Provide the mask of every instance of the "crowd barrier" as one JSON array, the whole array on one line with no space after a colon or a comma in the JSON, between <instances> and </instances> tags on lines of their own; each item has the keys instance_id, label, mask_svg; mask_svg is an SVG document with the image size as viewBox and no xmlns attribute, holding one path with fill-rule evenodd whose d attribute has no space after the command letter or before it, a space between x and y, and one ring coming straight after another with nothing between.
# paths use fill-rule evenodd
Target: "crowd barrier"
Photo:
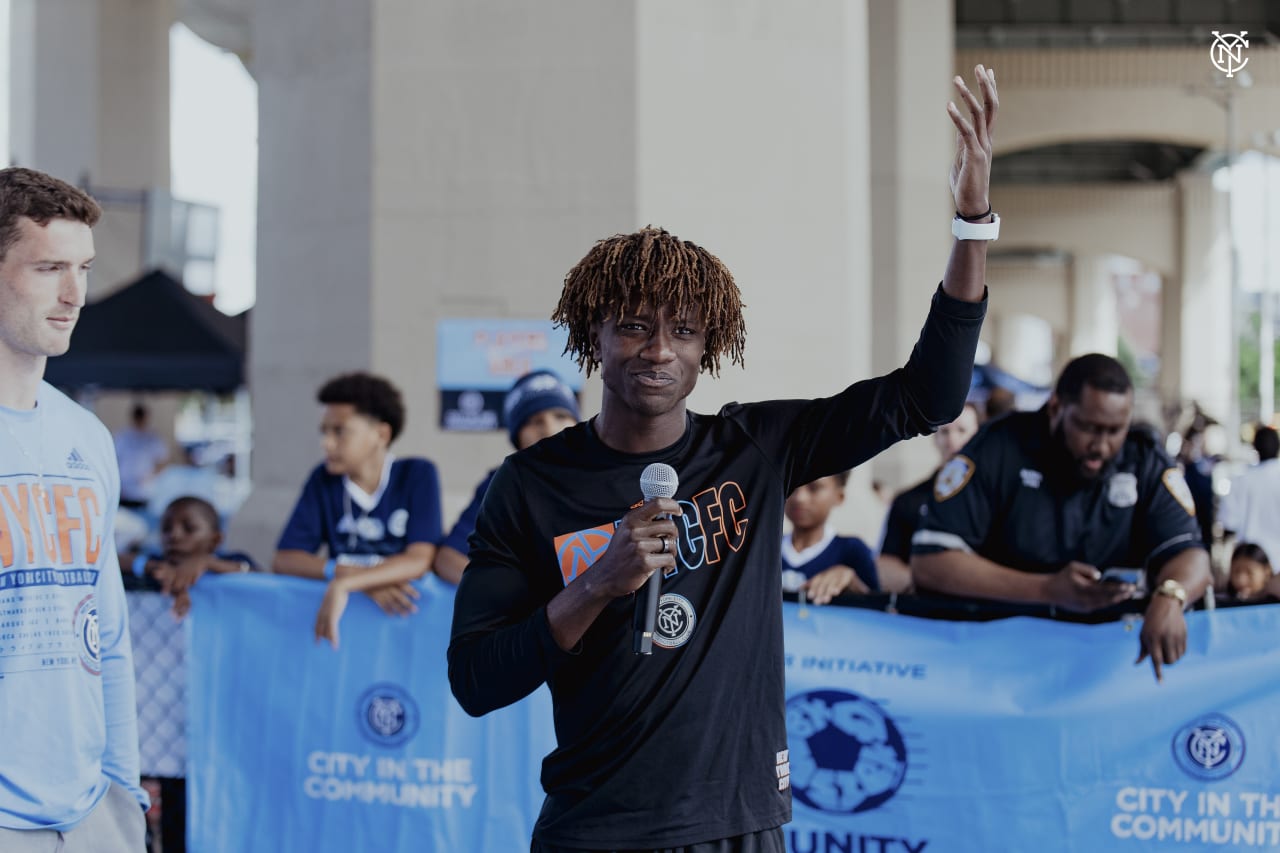
<instances>
[{"instance_id":1,"label":"crowd barrier","mask_svg":"<svg viewBox=\"0 0 1280 853\"><path fill-rule=\"evenodd\" d=\"M785 603L787 706L794 819L785 829L788 853L869 853L1280 849L1280 743L1274 710L1280 702L1280 606L1189 613L1189 653L1157 683L1148 664L1135 665L1140 623L1077 624L1020 616L987 622L951 622L872 610ZM549 698L544 688L519 704L477 720L462 713L448 690L445 659L454 590L430 577L420 584L419 613L407 618L387 618L364 596L354 596L343 620L340 650L312 642L312 625L323 587L313 581L266 575L207 576L194 590L190 621L188 738L189 846L194 853L337 851L504 853L526 849L540 803L539 760L553 745Z\"/></svg>"}]
</instances>

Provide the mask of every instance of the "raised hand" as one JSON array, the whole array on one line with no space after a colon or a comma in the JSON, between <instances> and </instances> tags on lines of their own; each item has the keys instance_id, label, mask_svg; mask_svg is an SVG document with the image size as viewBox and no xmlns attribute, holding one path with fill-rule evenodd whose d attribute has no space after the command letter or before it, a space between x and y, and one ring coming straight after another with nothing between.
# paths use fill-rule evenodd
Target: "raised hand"
<instances>
[{"instance_id":1,"label":"raised hand","mask_svg":"<svg viewBox=\"0 0 1280 853\"><path fill-rule=\"evenodd\" d=\"M999 104L994 72L980 64L974 68L981 100L969 89L962 77L956 76L953 81L968 111L968 119L954 102L948 103L948 114L957 130L956 158L951 170L950 183L957 212L966 217L977 217L990 209L988 194L992 156L992 130Z\"/></svg>"}]
</instances>

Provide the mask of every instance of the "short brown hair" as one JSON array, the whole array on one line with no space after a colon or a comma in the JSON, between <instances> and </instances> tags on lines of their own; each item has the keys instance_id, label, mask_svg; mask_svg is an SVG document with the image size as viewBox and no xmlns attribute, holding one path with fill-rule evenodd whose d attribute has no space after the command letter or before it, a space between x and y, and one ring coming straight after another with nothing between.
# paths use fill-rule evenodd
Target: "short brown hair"
<instances>
[{"instance_id":1,"label":"short brown hair","mask_svg":"<svg viewBox=\"0 0 1280 853\"><path fill-rule=\"evenodd\" d=\"M66 182L45 173L22 167L0 169L0 262L4 259L9 248L17 242L21 219L26 217L42 227L55 219L65 219L80 222L92 228L101 217L102 211L97 202L86 193Z\"/></svg>"},{"instance_id":2,"label":"short brown hair","mask_svg":"<svg viewBox=\"0 0 1280 853\"><path fill-rule=\"evenodd\" d=\"M589 376L599 364L590 344L590 327L594 323L616 318L633 305L669 306L678 313L697 305L706 324L705 349L699 367L717 376L722 355L742 366L746 333L740 293L730 272L718 258L694 243L681 240L660 227L649 226L637 232L600 240L567 274L561 297L551 319L569 332L565 352L572 355Z\"/></svg>"}]
</instances>

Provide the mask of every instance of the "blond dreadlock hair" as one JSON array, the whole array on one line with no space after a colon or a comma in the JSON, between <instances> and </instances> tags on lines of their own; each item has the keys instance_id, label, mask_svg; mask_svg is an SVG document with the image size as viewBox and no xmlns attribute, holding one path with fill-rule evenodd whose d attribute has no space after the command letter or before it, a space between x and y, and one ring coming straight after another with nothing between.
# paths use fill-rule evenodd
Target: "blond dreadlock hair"
<instances>
[{"instance_id":1,"label":"blond dreadlock hair","mask_svg":"<svg viewBox=\"0 0 1280 853\"><path fill-rule=\"evenodd\" d=\"M694 243L681 240L663 229L649 226L637 232L602 239L567 273L562 294L551 320L569 330L565 353L572 354L588 376L599 364L590 343L591 324L619 318L629 306L668 306L677 317L696 306L705 325L705 349L699 366L714 376L719 374L721 355L727 355L732 363L742 366L746 333L740 292L729 270L718 258Z\"/></svg>"}]
</instances>

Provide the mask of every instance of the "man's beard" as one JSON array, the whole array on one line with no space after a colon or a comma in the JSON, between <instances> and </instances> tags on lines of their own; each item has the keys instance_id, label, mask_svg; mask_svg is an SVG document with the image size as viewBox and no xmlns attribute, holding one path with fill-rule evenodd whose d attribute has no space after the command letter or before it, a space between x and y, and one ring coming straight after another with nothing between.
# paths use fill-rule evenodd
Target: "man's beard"
<instances>
[{"instance_id":1,"label":"man's beard","mask_svg":"<svg viewBox=\"0 0 1280 853\"><path fill-rule=\"evenodd\" d=\"M1097 482L1107 468L1107 461L1103 460L1102 466L1095 472L1088 469L1083 464L1084 458L1093 458L1102 459L1102 457L1087 457L1081 458L1074 455L1067 446L1064 429L1060 423L1051 429L1051 440L1053 451L1054 463L1060 474L1069 482L1076 485L1089 484Z\"/></svg>"}]
</instances>

